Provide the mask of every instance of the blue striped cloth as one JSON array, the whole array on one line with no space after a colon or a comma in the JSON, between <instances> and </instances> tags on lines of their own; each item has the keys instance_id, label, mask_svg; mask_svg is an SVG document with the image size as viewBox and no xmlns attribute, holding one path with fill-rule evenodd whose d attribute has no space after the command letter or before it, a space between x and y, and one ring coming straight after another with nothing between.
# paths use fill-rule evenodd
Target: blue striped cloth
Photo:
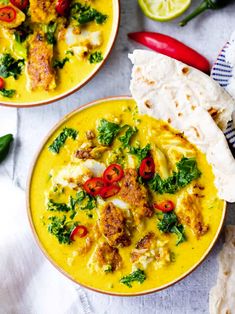
<instances>
[{"instance_id":1,"label":"blue striped cloth","mask_svg":"<svg viewBox=\"0 0 235 314\"><path fill-rule=\"evenodd\" d=\"M219 54L219 55L211 70L211 77L220 84L220 86L226 89L229 83L229 81L232 76L232 70L231 66L226 63L225 58L225 52L228 47L230 44L228 41ZM235 154L235 130L231 120L228 124L227 130L225 131L225 135L234 156Z\"/></svg>"}]
</instances>

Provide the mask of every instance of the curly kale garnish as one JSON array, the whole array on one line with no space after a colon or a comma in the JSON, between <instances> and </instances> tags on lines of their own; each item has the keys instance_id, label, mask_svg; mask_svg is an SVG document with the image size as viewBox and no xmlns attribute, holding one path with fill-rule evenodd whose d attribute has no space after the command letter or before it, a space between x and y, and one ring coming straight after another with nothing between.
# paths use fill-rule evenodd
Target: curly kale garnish
<instances>
[{"instance_id":1,"label":"curly kale garnish","mask_svg":"<svg viewBox=\"0 0 235 314\"><path fill-rule=\"evenodd\" d=\"M178 245L183 242L186 241L186 237L184 232L184 228L182 224L179 224L179 222L177 216L174 211L169 212L165 213L164 212L162 219L161 218L157 226L159 230L165 233L174 233L176 234L178 238L176 244L177 245Z\"/></svg>"},{"instance_id":2,"label":"curly kale garnish","mask_svg":"<svg viewBox=\"0 0 235 314\"><path fill-rule=\"evenodd\" d=\"M169 194L173 194L180 190L182 188L189 184L192 181L199 178L201 174L200 170L198 169L196 160L193 158L189 158L183 157L176 165L178 171L177 172L173 172L172 176L171 176L166 179L162 179L157 173L148 183L148 184L151 190L160 194L169 193Z\"/></svg>"},{"instance_id":3,"label":"curly kale garnish","mask_svg":"<svg viewBox=\"0 0 235 314\"><path fill-rule=\"evenodd\" d=\"M72 232L77 225L79 224L78 222L66 221L66 216L64 215L63 217L53 216L49 217L50 223L48 226L48 231L57 238L60 244L70 244L72 241L70 237Z\"/></svg>"},{"instance_id":4,"label":"curly kale garnish","mask_svg":"<svg viewBox=\"0 0 235 314\"><path fill-rule=\"evenodd\" d=\"M64 145L68 137L73 138L71 139L75 140L78 134L79 133L75 130L74 129L65 127L63 130L53 142L49 147L48 147L51 152L58 154L60 151L60 150Z\"/></svg>"},{"instance_id":5,"label":"curly kale garnish","mask_svg":"<svg viewBox=\"0 0 235 314\"><path fill-rule=\"evenodd\" d=\"M91 7L88 5L84 5L78 2L76 2L71 6L70 13L71 18L77 21L79 25L87 24L87 23L95 21L98 24L103 24L107 19L107 15L103 14L95 9Z\"/></svg>"},{"instance_id":6,"label":"curly kale garnish","mask_svg":"<svg viewBox=\"0 0 235 314\"><path fill-rule=\"evenodd\" d=\"M0 77L7 78L11 76L15 78L16 80L21 73L23 69L24 65L24 59L19 59L17 60L12 57L9 53L5 53L1 55L0 60ZM5 97L9 97L9 89L8 91L8 96L4 95Z\"/></svg>"},{"instance_id":7,"label":"curly kale garnish","mask_svg":"<svg viewBox=\"0 0 235 314\"><path fill-rule=\"evenodd\" d=\"M138 282L142 284L146 279L146 275L144 271L139 269L137 269L137 270L128 275L121 278L120 282L126 285L130 288L132 287L132 283L134 282Z\"/></svg>"}]
</instances>

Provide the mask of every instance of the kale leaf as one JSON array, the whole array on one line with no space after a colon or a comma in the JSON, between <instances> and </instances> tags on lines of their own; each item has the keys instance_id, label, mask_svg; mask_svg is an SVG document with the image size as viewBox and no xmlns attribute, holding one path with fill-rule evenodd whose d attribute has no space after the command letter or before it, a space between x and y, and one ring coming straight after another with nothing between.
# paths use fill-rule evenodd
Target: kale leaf
<instances>
[{"instance_id":1,"label":"kale leaf","mask_svg":"<svg viewBox=\"0 0 235 314\"><path fill-rule=\"evenodd\" d=\"M146 275L144 271L139 269L137 269L137 270L128 275L121 278L120 282L126 285L130 288L132 287L131 283L136 281L142 284L146 279Z\"/></svg>"},{"instance_id":2,"label":"kale leaf","mask_svg":"<svg viewBox=\"0 0 235 314\"><path fill-rule=\"evenodd\" d=\"M16 80L21 73L24 66L24 59L19 59L17 60L12 57L9 53L4 53L0 58L0 77L7 78L13 76ZM9 93L9 89L7 94L7 91L4 96L9 97L10 94L10 98L12 96L12 92Z\"/></svg>"},{"instance_id":3,"label":"kale leaf","mask_svg":"<svg viewBox=\"0 0 235 314\"><path fill-rule=\"evenodd\" d=\"M60 150L65 143L68 137L73 138L71 139L75 140L78 134L79 133L75 130L74 129L65 127L61 133L58 136L52 143L48 148L51 152L58 154L60 151Z\"/></svg>"},{"instance_id":4,"label":"kale leaf","mask_svg":"<svg viewBox=\"0 0 235 314\"><path fill-rule=\"evenodd\" d=\"M66 212L70 211L71 207L64 203L57 203L55 202L51 199L50 198L47 204L47 210L52 211L57 211Z\"/></svg>"},{"instance_id":5,"label":"kale leaf","mask_svg":"<svg viewBox=\"0 0 235 314\"><path fill-rule=\"evenodd\" d=\"M96 207L96 199L84 191L79 191L81 192L78 192L75 198L71 197L70 198L70 208L72 211L72 213L70 217L72 219L75 217L76 213L76 204L80 210L90 210Z\"/></svg>"},{"instance_id":6,"label":"kale leaf","mask_svg":"<svg viewBox=\"0 0 235 314\"><path fill-rule=\"evenodd\" d=\"M91 64L93 64L101 62L103 59L102 53L97 51L95 52L90 54L88 59Z\"/></svg>"},{"instance_id":7,"label":"kale leaf","mask_svg":"<svg viewBox=\"0 0 235 314\"><path fill-rule=\"evenodd\" d=\"M176 234L178 238L176 244L177 245L178 245L183 242L186 241L186 237L184 232L184 228L182 224L179 224L177 216L174 211L172 211L170 212L164 213L162 218L158 224L158 226L157 224L159 230L165 233L174 233Z\"/></svg>"},{"instance_id":8,"label":"kale leaf","mask_svg":"<svg viewBox=\"0 0 235 314\"><path fill-rule=\"evenodd\" d=\"M98 135L98 139L100 143L107 146L111 145L115 137L121 129L121 126L118 124L110 122L104 119L101 119L99 125L97 129L99 133Z\"/></svg>"},{"instance_id":9,"label":"kale leaf","mask_svg":"<svg viewBox=\"0 0 235 314\"><path fill-rule=\"evenodd\" d=\"M55 34L56 29L57 27L57 23L53 22L50 22L46 27L46 38L48 43L53 45L54 44L56 43Z\"/></svg>"},{"instance_id":10,"label":"kale leaf","mask_svg":"<svg viewBox=\"0 0 235 314\"><path fill-rule=\"evenodd\" d=\"M59 60L57 59L53 61L53 68L57 68L62 69L64 67L65 63L69 61L69 58L67 57L63 58L65 59Z\"/></svg>"},{"instance_id":11,"label":"kale leaf","mask_svg":"<svg viewBox=\"0 0 235 314\"><path fill-rule=\"evenodd\" d=\"M73 19L77 21L79 25L81 25L94 21L98 24L103 24L107 19L107 15L105 15L93 8L92 8L88 5L84 5L78 2L76 2L71 6L70 15L72 18Z\"/></svg>"},{"instance_id":12,"label":"kale leaf","mask_svg":"<svg viewBox=\"0 0 235 314\"><path fill-rule=\"evenodd\" d=\"M2 97L12 98L15 94L16 91L13 89L8 89L2 88L0 91L0 95L4 96Z\"/></svg>"},{"instance_id":13,"label":"kale leaf","mask_svg":"<svg viewBox=\"0 0 235 314\"><path fill-rule=\"evenodd\" d=\"M131 139L133 135L135 135L137 133L138 129L136 127L132 127L127 125L127 129L124 135L123 135L119 137L119 141L122 142L124 148L128 147Z\"/></svg>"},{"instance_id":14,"label":"kale leaf","mask_svg":"<svg viewBox=\"0 0 235 314\"><path fill-rule=\"evenodd\" d=\"M199 178L201 174L200 170L198 169L196 160L193 158L189 158L183 157L176 165L178 171L177 172L173 172L172 176L171 176L166 179L162 179L159 175L160 174L155 174L154 178L149 181L148 184L151 190L152 190L159 193L160 194L166 193L173 194L180 190L182 188L189 184L192 181Z\"/></svg>"},{"instance_id":15,"label":"kale leaf","mask_svg":"<svg viewBox=\"0 0 235 314\"><path fill-rule=\"evenodd\" d=\"M71 234L74 229L78 224L78 222L66 221L66 216L64 215L63 217L53 216L49 217L50 223L48 226L48 231L57 238L60 244L70 244L72 241L70 237Z\"/></svg>"},{"instance_id":16,"label":"kale leaf","mask_svg":"<svg viewBox=\"0 0 235 314\"><path fill-rule=\"evenodd\" d=\"M129 150L128 154L129 153L136 156L138 158L139 162L140 163L143 159L147 157L151 149L151 148L150 144L147 144L144 148L129 146Z\"/></svg>"}]
</instances>

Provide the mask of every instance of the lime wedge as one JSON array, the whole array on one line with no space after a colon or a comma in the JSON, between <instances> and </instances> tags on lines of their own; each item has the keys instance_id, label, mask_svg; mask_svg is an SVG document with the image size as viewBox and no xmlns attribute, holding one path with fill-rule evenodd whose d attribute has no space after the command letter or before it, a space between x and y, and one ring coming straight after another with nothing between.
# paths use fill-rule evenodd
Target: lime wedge
<instances>
[{"instance_id":1,"label":"lime wedge","mask_svg":"<svg viewBox=\"0 0 235 314\"><path fill-rule=\"evenodd\" d=\"M179 16L188 8L191 3L191 0L138 0L140 6L145 15L154 20L165 22L163 21L168 21L175 18Z\"/></svg>"}]
</instances>

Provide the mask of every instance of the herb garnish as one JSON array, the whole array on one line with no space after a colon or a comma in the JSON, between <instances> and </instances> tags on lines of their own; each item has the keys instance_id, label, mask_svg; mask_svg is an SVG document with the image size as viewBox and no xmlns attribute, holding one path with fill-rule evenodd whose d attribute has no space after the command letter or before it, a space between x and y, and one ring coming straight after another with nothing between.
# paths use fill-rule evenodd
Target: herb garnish
<instances>
[{"instance_id":1,"label":"herb garnish","mask_svg":"<svg viewBox=\"0 0 235 314\"><path fill-rule=\"evenodd\" d=\"M88 23L94 21L98 24L102 24L106 21L107 17L107 15L105 15L93 8L87 5L84 5L78 2L77 2L73 4L70 11L70 16L80 24L80 25Z\"/></svg>"},{"instance_id":2,"label":"herb garnish","mask_svg":"<svg viewBox=\"0 0 235 314\"><path fill-rule=\"evenodd\" d=\"M46 27L46 38L48 43L53 45L54 43L55 45L56 41L54 34L55 36L55 32L57 27L57 23L53 22L50 22Z\"/></svg>"},{"instance_id":3,"label":"herb garnish","mask_svg":"<svg viewBox=\"0 0 235 314\"><path fill-rule=\"evenodd\" d=\"M137 133L138 129L135 127L127 126L127 130L124 135L123 135L119 137L119 141L122 142L124 148L128 147L131 139L133 135L135 135Z\"/></svg>"},{"instance_id":4,"label":"herb garnish","mask_svg":"<svg viewBox=\"0 0 235 314\"><path fill-rule=\"evenodd\" d=\"M137 269L137 270L128 275L123 277L124 278L121 278L120 282L126 285L130 288L132 287L131 283L136 281L137 282L141 283L142 284L146 279L146 275L144 271L139 269Z\"/></svg>"},{"instance_id":5,"label":"herb garnish","mask_svg":"<svg viewBox=\"0 0 235 314\"><path fill-rule=\"evenodd\" d=\"M2 88L0 91L0 95L4 96L2 97L12 98L14 95L16 91L13 89L8 89Z\"/></svg>"},{"instance_id":6,"label":"herb garnish","mask_svg":"<svg viewBox=\"0 0 235 314\"><path fill-rule=\"evenodd\" d=\"M147 157L151 149L151 148L150 144L147 144L144 148L129 146L129 150L128 154L129 153L136 156L138 159L139 163L145 158Z\"/></svg>"},{"instance_id":7,"label":"herb garnish","mask_svg":"<svg viewBox=\"0 0 235 314\"><path fill-rule=\"evenodd\" d=\"M69 61L69 59L70 58L66 57L65 58L61 60L55 59L53 62L53 68L57 68L62 69L64 67L65 63Z\"/></svg>"},{"instance_id":8,"label":"herb garnish","mask_svg":"<svg viewBox=\"0 0 235 314\"><path fill-rule=\"evenodd\" d=\"M55 211L68 212L71 208L67 204L63 203L57 203L51 199L50 198L47 204L47 210L51 211Z\"/></svg>"},{"instance_id":9,"label":"herb garnish","mask_svg":"<svg viewBox=\"0 0 235 314\"><path fill-rule=\"evenodd\" d=\"M60 244L69 244L73 241L70 238L71 233L74 229L79 223L78 222L66 221L66 216L64 215L63 217L53 216L49 217L50 223L48 226L48 231L57 238Z\"/></svg>"},{"instance_id":10,"label":"herb garnish","mask_svg":"<svg viewBox=\"0 0 235 314\"><path fill-rule=\"evenodd\" d=\"M116 135L117 135L121 128L122 127L118 124L110 122L104 119L101 119L99 125L97 129L99 133L98 135L98 139L100 143L107 146L111 145Z\"/></svg>"},{"instance_id":11,"label":"herb garnish","mask_svg":"<svg viewBox=\"0 0 235 314\"><path fill-rule=\"evenodd\" d=\"M6 157L10 149L11 144L13 140L13 136L12 134L9 134L5 135L1 137L0 138L0 162L2 162Z\"/></svg>"},{"instance_id":12,"label":"herb garnish","mask_svg":"<svg viewBox=\"0 0 235 314\"><path fill-rule=\"evenodd\" d=\"M189 184L192 181L199 178L201 174L200 170L198 169L196 160L193 158L189 158L183 157L176 165L178 171L177 172L173 172L172 176L168 177L167 179L163 179L158 175L160 174L155 174L154 178L149 181L148 184L151 189L152 190L159 193L160 194L166 193L173 194L180 190L182 188Z\"/></svg>"},{"instance_id":13,"label":"herb garnish","mask_svg":"<svg viewBox=\"0 0 235 314\"><path fill-rule=\"evenodd\" d=\"M48 149L54 153L58 154L60 151L60 150L65 143L68 137L73 138L71 139L75 140L78 134L79 133L75 130L74 129L65 127L63 130L53 142L48 148Z\"/></svg>"},{"instance_id":14,"label":"herb garnish","mask_svg":"<svg viewBox=\"0 0 235 314\"><path fill-rule=\"evenodd\" d=\"M19 59L17 60L12 57L9 53L4 53L0 58L0 76L4 78L7 78L13 76L16 80L21 73L24 66L24 59ZM9 96L9 92L8 91L8 96L4 96L7 97L12 97L12 91L10 94L11 96Z\"/></svg>"},{"instance_id":15,"label":"herb garnish","mask_svg":"<svg viewBox=\"0 0 235 314\"><path fill-rule=\"evenodd\" d=\"M177 245L178 245L183 242L186 241L186 237L184 232L184 228L182 224L179 224L177 216L174 211L172 211L170 212L164 213L162 218L158 224L158 226L157 224L159 230L165 233L174 233L176 234L178 238L176 244Z\"/></svg>"},{"instance_id":16,"label":"herb garnish","mask_svg":"<svg viewBox=\"0 0 235 314\"><path fill-rule=\"evenodd\" d=\"M90 210L96 207L96 199L84 191L81 191L77 193L76 198L76 204L78 204L80 210L86 210L86 209Z\"/></svg>"},{"instance_id":17,"label":"herb garnish","mask_svg":"<svg viewBox=\"0 0 235 314\"><path fill-rule=\"evenodd\" d=\"M102 53L97 51L95 52L90 54L88 59L91 64L100 63L103 59Z\"/></svg>"}]
</instances>

